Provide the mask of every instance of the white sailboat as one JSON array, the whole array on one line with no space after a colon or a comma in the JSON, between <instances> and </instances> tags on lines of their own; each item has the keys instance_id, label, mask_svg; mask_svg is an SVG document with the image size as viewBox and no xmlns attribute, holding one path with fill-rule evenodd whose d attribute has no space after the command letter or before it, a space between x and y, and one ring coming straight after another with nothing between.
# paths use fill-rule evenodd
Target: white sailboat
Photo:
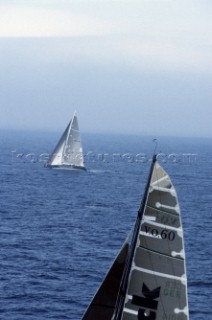
<instances>
[{"instance_id":1,"label":"white sailboat","mask_svg":"<svg viewBox=\"0 0 212 320\"><path fill-rule=\"evenodd\" d=\"M140 206L132 236L131 243L128 241L124 244L121 250L83 317L82 320L189 320L187 289L187 283L183 234L179 205L175 189L168 175L159 164L154 155L143 199Z\"/></svg>"},{"instance_id":2,"label":"white sailboat","mask_svg":"<svg viewBox=\"0 0 212 320\"><path fill-rule=\"evenodd\" d=\"M45 167L53 169L72 170L85 170L83 152L79 129L78 120L75 112L72 118L67 127L62 135L53 152L50 156Z\"/></svg>"}]
</instances>

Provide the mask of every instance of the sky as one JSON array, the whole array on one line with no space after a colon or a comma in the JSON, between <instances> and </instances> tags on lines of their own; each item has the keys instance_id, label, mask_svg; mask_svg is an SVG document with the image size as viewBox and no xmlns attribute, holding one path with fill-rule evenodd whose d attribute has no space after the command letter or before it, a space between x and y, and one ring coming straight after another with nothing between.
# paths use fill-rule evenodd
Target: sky
<instances>
[{"instance_id":1,"label":"sky","mask_svg":"<svg viewBox=\"0 0 212 320\"><path fill-rule=\"evenodd\" d=\"M0 128L63 131L76 109L81 131L97 133L121 133L141 135L212 137L212 0L25 0L0 0Z\"/></svg>"}]
</instances>

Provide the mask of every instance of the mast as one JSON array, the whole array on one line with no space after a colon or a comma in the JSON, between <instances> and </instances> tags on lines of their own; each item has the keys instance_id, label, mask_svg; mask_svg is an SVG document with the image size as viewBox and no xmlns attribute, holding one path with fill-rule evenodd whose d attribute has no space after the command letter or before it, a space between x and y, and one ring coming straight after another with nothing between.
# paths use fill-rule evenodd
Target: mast
<instances>
[{"instance_id":1,"label":"mast","mask_svg":"<svg viewBox=\"0 0 212 320\"><path fill-rule=\"evenodd\" d=\"M122 315L122 311L124 306L125 297L127 292L128 283L130 270L131 268L134 255L139 232L141 226L141 222L144 210L146 205L148 193L149 188L154 167L156 160L156 154L154 154L152 158L152 161L148 178L144 193L138 212L131 243L129 256L126 265L119 293L117 300L116 310L114 316L112 320L121 320Z\"/></svg>"}]
</instances>

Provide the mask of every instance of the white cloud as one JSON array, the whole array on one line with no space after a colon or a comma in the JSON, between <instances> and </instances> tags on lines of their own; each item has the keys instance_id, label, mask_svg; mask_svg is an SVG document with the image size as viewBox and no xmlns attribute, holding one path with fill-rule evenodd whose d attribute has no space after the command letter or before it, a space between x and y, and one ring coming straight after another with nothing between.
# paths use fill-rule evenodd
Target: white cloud
<instances>
[{"instance_id":1,"label":"white cloud","mask_svg":"<svg viewBox=\"0 0 212 320\"><path fill-rule=\"evenodd\" d=\"M101 19L83 14L76 13L71 11L63 11L39 7L15 6L4 6L0 5L1 18L0 21L0 37L47 37L70 36L102 35L111 33L111 26Z\"/></svg>"}]
</instances>

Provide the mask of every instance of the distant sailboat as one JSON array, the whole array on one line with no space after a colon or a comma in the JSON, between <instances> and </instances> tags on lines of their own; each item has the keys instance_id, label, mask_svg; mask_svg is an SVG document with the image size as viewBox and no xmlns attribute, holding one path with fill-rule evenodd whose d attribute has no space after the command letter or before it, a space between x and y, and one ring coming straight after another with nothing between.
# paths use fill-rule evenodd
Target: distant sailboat
<instances>
[{"instance_id":1,"label":"distant sailboat","mask_svg":"<svg viewBox=\"0 0 212 320\"><path fill-rule=\"evenodd\" d=\"M53 169L74 170L86 170L84 164L83 151L81 141L79 128L78 124L78 120L75 112L72 118L55 148L53 152L50 156L47 162L46 167Z\"/></svg>"},{"instance_id":2,"label":"distant sailboat","mask_svg":"<svg viewBox=\"0 0 212 320\"><path fill-rule=\"evenodd\" d=\"M106 277L96 294L84 315L82 320L189 320L187 289L187 283L183 234L179 205L175 189L168 175L158 163L154 155L143 199L140 206L132 236L131 243L128 241L124 244Z\"/></svg>"}]
</instances>

